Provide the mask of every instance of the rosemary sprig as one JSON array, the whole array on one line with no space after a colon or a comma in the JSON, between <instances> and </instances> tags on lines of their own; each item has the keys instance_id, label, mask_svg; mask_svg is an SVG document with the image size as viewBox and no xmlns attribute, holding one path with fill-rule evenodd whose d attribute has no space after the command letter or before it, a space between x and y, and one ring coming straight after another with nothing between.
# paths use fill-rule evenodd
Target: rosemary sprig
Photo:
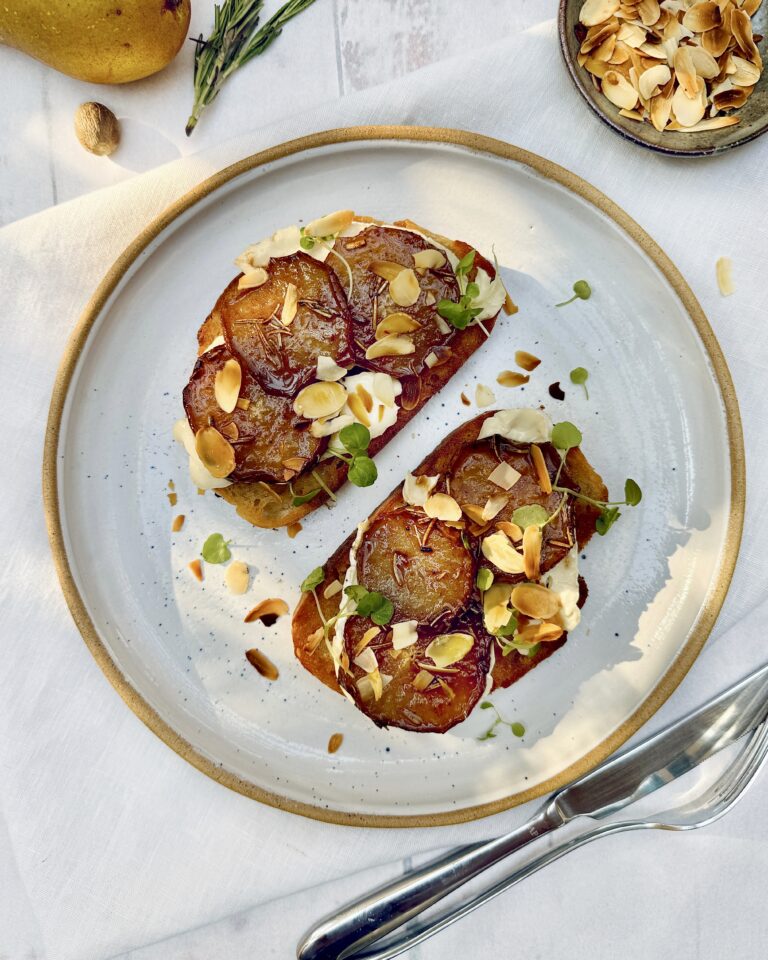
<instances>
[{"instance_id":1,"label":"rosemary sprig","mask_svg":"<svg viewBox=\"0 0 768 960\"><path fill-rule=\"evenodd\" d=\"M263 52L280 34L285 24L312 4L315 0L288 0L264 25L257 29L264 0L224 0L223 4L214 6L214 28L206 41L201 34L195 41L196 45L194 72L194 105L186 126L186 135L190 135L197 123L203 110L213 102L227 78L236 70Z\"/></svg>"}]
</instances>

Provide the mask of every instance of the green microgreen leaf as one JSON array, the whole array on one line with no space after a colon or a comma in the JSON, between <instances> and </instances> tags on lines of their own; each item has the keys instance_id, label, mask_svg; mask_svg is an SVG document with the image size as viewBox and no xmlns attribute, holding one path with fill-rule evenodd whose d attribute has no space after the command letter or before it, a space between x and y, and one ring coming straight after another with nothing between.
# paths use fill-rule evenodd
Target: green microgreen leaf
<instances>
[{"instance_id":1,"label":"green microgreen leaf","mask_svg":"<svg viewBox=\"0 0 768 960\"><path fill-rule=\"evenodd\" d=\"M558 450L567 451L572 448L577 447L581 444L583 438L581 432L572 422L564 421L554 425L551 436L551 441Z\"/></svg>"},{"instance_id":2,"label":"green microgreen leaf","mask_svg":"<svg viewBox=\"0 0 768 960\"><path fill-rule=\"evenodd\" d=\"M570 373L571 382L577 385L582 385L584 388L587 401L589 397L588 389L586 385L589 375L588 371L582 367L576 367Z\"/></svg>"},{"instance_id":3,"label":"green microgreen leaf","mask_svg":"<svg viewBox=\"0 0 768 960\"><path fill-rule=\"evenodd\" d=\"M600 514L596 519L595 528L599 535L604 536L618 519L621 515L618 507L609 507L605 506L602 510Z\"/></svg>"},{"instance_id":4,"label":"green microgreen leaf","mask_svg":"<svg viewBox=\"0 0 768 960\"><path fill-rule=\"evenodd\" d=\"M496 737L497 735L494 730L495 725L490 728L483 734L477 738L480 741L484 741Z\"/></svg>"},{"instance_id":5,"label":"green microgreen leaf","mask_svg":"<svg viewBox=\"0 0 768 960\"><path fill-rule=\"evenodd\" d=\"M354 423L343 427L339 433L339 439L347 451L354 456L364 454L367 450L371 440L371 436L369 430L362 424L358 423Z\"/></svg>"},{"instance_id":6,"label":"green microgreen leaf","mask_svg":"<svg viewBox=\"0 0 768 960\"><path fill-rule=\"evenodd\" d=\"M219 533L213 533L204 542L201 552L202 557L207 563L216 564L222 564L231 559L231 552L228 545L232 541L225 541L224 537Z\"/></svg>"},{"instance_id":7,"label":"green microgreen leaf","mask_svg":"<svg viewBox=\"0 0 768 960\"><path fill-rule=\"evenodd\" d=\"M302 236L300 239L300 246L303 250L308 251L314 248L315 244L315 240L313 238L306 236Z\"/></svg>"},{"instance_id":8,"label":"green microgreen leaf","mask_svg":"<svg viewBox=\"0 0 768 960\"><path fill-rule=\"evenodd\" d=\"M494 574L489 568L481 567L478 571L476 579L476 584L479 590L486 591L492 586L494 579Z\"/></svg>"},{"instance_id":9,"label":"green microgreen leaf","mask_svg":"<svg viewBox=\"0 0 768 960\"><path fill-rule=\"evenodd\" d=\"M521 738L525 735L525 728L523 724L519 722L512 722L510 725L510 729L514 736Z\"/></svg>"},{"instance_id":10,"label":"green microgreen leaf","mask_svg":"<svg viewBox=\"0 0 768 960\"><path fill-rule=\"evenodd\" d=\"M474 282L470 282L467 286L465 291L464 296L471 300L477 297L480 293L480 289L478 285Z\"/></svg>"},{"instance_id":11,"label":"green microgreen leaf","mask_svg":"<svg viewBox=\"0 0 768 960\"><path fill-rule=\"evenodd\" d=\"M480 705L481 710L482 709L495 709L494 705L491 702L487 701L483 701Z\"/></svg>"},{"instance_id":12,"label":"green microgreen leaf","mask_svg":"<svg viewBox=\"0 0 768 960\"><path fill-rule=\"evenodd\" d=\"M301 495L294 495L292 498L292 505L295 507L303 505L310 501L321 492L321 488L317 487Z\"/></svg>"},{"instance_id":13,"label":"green microgreen leaf","mask_svg":"<svg viewBox=\"0 0 768 960\"><path fill-rule=\"evenodd\" d=\"M625 483L625 499L628 506L636 506L641 502L642 496L642 492L638 484L630 478L628 478Z\"/></svg>"},{"instance_id":14,"label":"green microgreen leaf","mask_svg":"<svg viewBox=\"0 0 768 960\"><path fill-rule=\"evenodd\" d=\"M455 268L455 272L456 276L466 276L471 270L474 264L476 253L474 249L469 251L466 255L461 258Z\"/></svg>"},{"instance_id":15,"label":"green microgreen leaf","mask_svg":"<svg viewBox=\"0 0 768 960\"><path fill-rule=\"evenodd\" d=\"M310 572L301 584L301 592L310 592L317 588L323 581L325 577L324 568L321 565Z\"/></svg>"},{"instance_id":16,"label":"green microgreen leaf","mask_svg":"<svg viewBox=\"0 0 768 960\"><path fill-rule=\"evenodd\" d=\"M370 618L376 624L382 626L388 624L394 613L393 603L381 593L374 591L368 591L363 585L351 585L345 589L345 593L356 603L356 615Z\"/></svg>"},{"instance_id":17,"label":"green microgreen leaf","mask_svg":"<svg viewBox=\"0 0 768 960\"><path fill-rule=\"evenodd\" d=\"M586 280L579 280L574 283L572 288L574 293L574 296L567 300L557 304L556 307L561 307L569 304L578 299L587 300L590 298L592 292L590 286Z\"/></svg>"},{"instance_id":18,"label":"green microgreen leaf","mask_svg":"<svg viewBox=\"0 0 768 960\"><path fill-rule=\"evenodd\" d=\"M512 513L512 521L524 530L529 526L542 526L546 524L549 518L549 514L545 508L538 504L531 504L519 507Z\"/></svg>"},{"instance_id":19,"label":"green microgreen leaf","mask_svg":"<svg viewBox=\"0 0 768 960\"><path fill-rule=\"evenodd\" d=\"M472 318L471 310L464 306L461 302L457 303L446 299L441 299L437 305L437 310L438 314L458 329L465 329Z\"/></svg>"},{"instance_id":20,"label":"green microgreen leaf","mask_svg":"<svg viewBox=\"0 0 768 960\"><path fill-rule=\"evenodd\" d=\"M348 479L355 485L361 487L366 487L372 485L376 480L378 475L376 467L372 459L365 455L355 456L351 463L348 472Z\"/></svg>"}]
</instances>

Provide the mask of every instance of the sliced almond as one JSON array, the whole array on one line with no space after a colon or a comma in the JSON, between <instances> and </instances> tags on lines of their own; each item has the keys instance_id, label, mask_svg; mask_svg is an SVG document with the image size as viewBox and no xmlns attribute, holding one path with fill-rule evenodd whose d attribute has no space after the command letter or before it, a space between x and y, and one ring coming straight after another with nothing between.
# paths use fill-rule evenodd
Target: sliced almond
<instances>
[{"instance_id":1,"label":"sliced almond","mask_svg":"<svg viewBox=\"0 0 768 960\"><path fill-rule=\"evenodd\" d=\"M716 273L719 290L722 296L728 296L734 293L735 288L733 283L732 272L732 260L727 257L720 257L716 263Z\"/></svg>"},{"instance_id":2,"label":"sliced almond","mask_svg":"<svg viewBox=\"0 0 768 960\"><path fill-rule=\"evenodd\" d=\"M504 314L509 315L513 315L517 313L519 309L512 299L507 291L504 292L506 293L503 305Z\"/></svg>"},{"instance_id":3,"label":"sliced almond","mask_svg":"<svg viewBox=\"0 0 768 960\"><path fill-rule=\"evenodd\" d=\"M406 268L401 264L390 261L377 260L370 264L369 269L377 276L389 282L393 280Z\"/></svg>"},{"instance_id":4,"label":"sliced almond","mask_svg":"<svg viewBox=\"0 0 768 960\"><path fill-rule=\"evenodd\" d=\"M691 48L687 45L678 47L674 57L674 66L676 78L680 86L680 88L689 99L694 99L698 97L699 93L699 83L691 53Z\"/></svg>"},{"instance_id":5,"label":"sliced almond","mask_svg":"<svg viewBox=\"0 0 768 960\"><path fill-rule=\"evenodd\" d=\"M340 411L347 401L347 392L341 384L334 382L316 382L301 390L294 401L293 408L298 415L312 420L332 416Z\"/></svg>"},{"instance_id":6,"label":"sliced almond","mask_svg":"<svg viewBox=\"0 0 768 960\"><path fill-rule=\"evenodd\" d=\"M590 59L598 63L608 63L613 56L617 41L615 32L606 38L602 43L591 52Z\"/></svg>"},{"instance_id":7,"label":"sliced almond","mask_svg":"<svg viewBox=\"0 0 768 960\"><path fill-rule=\"evenodd\" d=\"M407 474L403 484L402 495L404 502L410 505L417 506L424 506L429 495L436 485L439 479L439 475L435 476L429 476L425 475L415 476L411 473Z\"/></svg>"},{"instance_id":8,"label":"sliced almond","mask_svg":"<svg viewBox=\"0 0 768 960\"><path fill-rule=\"evenodd\" d=\"M718 76L720 68L716 59L706 50L702 46L692 45L689 48L692 62L695 70L698 76L707 79L712 79ZM759 77L759 70L756 75Z\"/></svg>"},{"instance_id":9,"label":"sliced almond","mask_svg":"<svg viewBox=\"0 0 768 960\"><path fill-rule=\"evenodd\" d=\"M377 626L374 626L365 631L365 632L355 648L354 653L356 656L364 650L372 640L376 638L381 632L381 628Z\"/></svg>"},{"instance_id":10,"label":"sliced almond","mask_svg":"<svg viewBox=\"0 0 768 960\"><path fill-rule=\"evenodd\" d=\"M646 41L647 37L646 31L639 24L624 22L621 25L617 34L617 43L620 42L632 48L638 48Z\"/></svg>"},{"instance_id":11,"label":"sliced almond","mask_svg":"<svg viewBox=\"0 0 768 960\"><path fill-rule=\"evenodd\" d=\"M389 334L371 344L366 350L365 355L366 359L371 360L381 357L392 356L403 356L411 354L415 352L415 345L411 339L406 335Z\"/></svg>"},{"instance_id":12,"label":"sliced almond","mask_svg":"<svg viewBox=\"0 0 768 960\"><path fill-rule=\"evenodd\" d=\"M521 614L535 619L546 620L551 619L557 615L560 610L561 604L558 594L540 584L532 583L523 583L514 587L511 592L511 603Z\"/></svg>"},{"instance_id":13,"label":"sliced almond","mask_svg":"<svg viewBox=\"0 0 768 960\"><path fill-rule=\"evenodd\" d=\"M482 539L481 550L484 557L505 573L518 574L525 572L525 565L523 556L513 546L510 540L504 532L500 530Z\"/></svg>"},{"instance_id":14,"label":"sliced almond","mask_svg":"<svg viewBox=\"0 0 768 960\"><path fill-rule=\"evenodd\" d=\"M541 642L552 642L560 638L564 632L562 628L556 624L547 622L527 624L517 632L515 639L524 646L531 646Z\"/></svg>"},{"instance_id":15,"label":"sliced almond","mask_svg":"<svg viewBox=\"0 0 768 960\"><path fill-rule=\"evenodd\" d=\"M286 527L286 532L289 539L293 539L301 532L303 528L301 522L295 522L289 523Z\"/></svg>"},{"instance_id":16,"label":"sliced almond","mask_svg":"<svg viewBox=\"0 0 768 960\"><path fill-rule=\"evenodd\" d=\"M328 742L327 751L330 754L335 754L341 746L343 742L343 734L337 732L331 735Z\"/></svg>"},{"instance_id":17,"label":"sliced almond","mask_svg":"<svg viewBox=\"0 0 768 960\"><path fill-rule=\"evenodd\" d=\"M731 41L731 32L722 27L717 27L703 33L701 40L703 49L710 53L713 57L718 58L726 51Z\"/></svg>"},{"instance_id":18,"label":"sliced almond","mask_svg":"<svg viewBox=\"0 0 768 960\"><path fill-rule=\"evenodd\" d=\"M713 103L718 110L724 110L737 109L743 106L748 98L751 88L745 88L734 86L731 90L718 94L713 97ZM690 126L690 124L682 124L685 126Z\"/></svg>"},{"instance_id":19,"label":"sliced almond","mask_svg":"<svg viewBox=\"0 0 768 960\"><path fill-rule=\"evenodd\" d=\"M495 396L492 390L484 384L478 384L475 393L475 403L480 408L486 407L492 405L495 401Z\"/></svg>"},{"instance_id":20,"label":"sliced almond","mask_svg":"<svg viewBox=\"0 0 768 960\"><path fill-rule=\"evenodd\" d=\"M380 372L375 372L373 376L372 390L374 395L385 407L392 408L396 406L395 400L396 394L395 387L399 384L397 380L388 374Z\"/></svg>"},{"instance_id":21,"label":"sliced almond","mask_svg":"<svg viewBox=\"0 0 768 960\"><path fill-rule=\"evenodd\" d=\"M466 503L461 505L461 508L464 514L474 523L479 527L482 527L486 522L483 518L483 507L477 504Z\"/></svg>"},{"instance_id":22,"label":"sliced almond","mask_svg":"<svg viewBox=\"0 0 768 960\"><path fill-rule=\"evenodd\" d=\"M444 521L452 522L457 521L461 518L462 512L461 508L456 500L447 494L441 493L430 495L424 505L424 511L429 517Z\"/></svg>"},{"instance_id":23,"label":"sliced almond","mask_svg":"<svg viewBox=\"0 0 768 960\"><path fill-rule=\"evenodd\" d=\"M289 608L287 604L284 600L277 598L269 598L260 602L247 613L244 619L244 623L249 623L259 620L266 626L271 626L281 616L285 615L289 612Z\"/></svg>"},{"instance_id":24,"label":"sliced almond","mask_svg":"<svg viewBox=\"0 0 768 960\"><path fill-rule=\"evenodd\" d=\"M527 374L522 374L516 371L505 370L501 372L496 378L498 383L505 387L512 388L520 386L528 383L530 379Z\"/></svg>"},{"instance_id":25,"label":"sliced almond","mask_svg":"<svg viewBox=\"0 0 768 960\"><path fill-rule=\"evenodd\" d=\"M398 275L389 282L389 295L393 302L400 306L406 307L415 304L419 297L421 290L418 279L415 273L412 269L402 269Z\"/></svg>"},{"instance_id":26,"label":"sliced almond","mask_svg":"<svg viewBox=\"0 0 768 960\"><path fill-rule=\"evenodd\" d=\"M353 415L359 423L368 428L371 426L371 421L367 410L364 403L359 394L356 392L348 396L347 405Z\"/></svg>"},{"instance_id":27,"label":"sliced almond","mask_svg":"<svg viewBox=\"0 0 768 960\"><path fill-rule=\"evenodd\" d=\"M731 80L734 85L745 87L753 86L757 83L761 75L761 67L742 57L735 55L732 58L733 65L736 67L736 72L731 75Z\"/></svg>"},{"instance_id":28,"label":"sliced almond","mask_svg":"<svg viewBox=\"0 0 768 960\"><path fill-rule=\"evenodd\" d=\"M474 637L467 633L450 633L437 636L430 643L425 650L425 656L433 661L437 667L443 669L461 661L470 651L474 645Z\"/></svg>"},{"instance_id":29,"label":"sliced almond","mask_svg":"<svg viewBox=\"0 0 768 960\"><path fill-rule=\"evenodd\" d=\"M649 112L652 124L657 131L663 131L668 123L670 119L672 108L672 97L659 94L651 99Z\"/></svg>"},{"instance_id":30,"label":"sliced almond","mask_svg":"<svg viewBox=\"0 0 768 960\"><path fill-rule=\"evenodd\" d=\"M723 20L718 4L709 0L703 0L689 7L684 16L682 22L684 27L697 33L701 33L719 26Z\"/></svg>"},{"instance_id":31,"label":"sliced almond","mask_svg":"<svg viewBox=\"0 0 768 960\"><path fill-rule=\"evenodd\" d=\"M324 632L323 627L320 627L307 637L304 642L304 650L308 653L313 653L320 645L324 638Z\"/></svg>"},{"instance_id":32,"label":"sliced almond","mask_svg":"<svg viewBox=\"0 0 768 960\"><path fill-rule=\"evenodd\" d=\"M440 359L437 354L431 351L425 358L424 363L428 369L432 369L440 363Z\"/></svg>"},{"instance_id":33,"label":"sliced almond","mask_svg":"<svg viewBox=\"0 0 768 960\"><path fill-rule=\"evenodd\" d=\"M181 514L176 516L173 520L171 529L173 533L179 532L182 528L184 524L185 520L185 515Z\"/></svg>"},{"instance_id":34,"label":"sliced almond","mask_svg":"<svg viewBox=\"0 0 768 960\"><path fill-rule=\"evenodd\" d=\"M337 579L335 579L325 587L323 591L323 597L326 599L330 599L342 591L342 583Z\"/></svg>"},{"instance_id":35,"label":"sliced almond","mask_svg":"<svg viewBox=\"0 0 768 960\"><path fill-rule=\"evenodd\" d=\"M446 257L442 252L433 248L419 251L413 255L414 265L417 270L439 269L446 264Z\"/></svg>"},{"instance_id":36,"label":"sliced almond","mask_svg":"<svg viewBox=\"0 0 768 960\"><path fill-rule=\"evenodd\" d=\"M672 98L672 108L676 120L682 127L691 127L701 120L706 109L706 99L705 84L702 79L696 78L699 85L699 95L694 99L690 99L685 92L682 85L677 88Z\"/></svg>"},{"instance_id":37,"label":"sliced almond","mask_svg":"<svg viewBox=\"0 0 768 960\"><path fill-rule=\"evenodd\" d=\"M172 507L176 505L178 500L178 495L174 492L169 492L167 496L169 503Z\"/></svg>"},{"instance_id":38,"label":"sliced almond","mask_svg":"<svg viewBox=\"0 0 768 960\"><path fill-rule=\"evenodd\" d=\"M354 658L353 663L366 673L369 674L378 671L379 664L375 653L368 645Z\"/></svg>"},{"instance_id":39,"label":"sliced almond","mask_svg":"<svg viewBox=\"0 0 768 960\"><path fill-rule=\"evenodd\" d=\"M602 91L608 100L618 107L626 109L633 109L637 103L638 95L631 83L615 70L608 70L602 78Z\"/></svg>"},{"instance_id":40,"label":"sliced almond","mask_svg":"<svg viewBox=\"0 0 768 960\"><path fill-rule=\"evenodd\" d=\"M589 27L602 23L610 17L614 15L619 8L619 0L585 0L579 14L579 19L582 24Z\"/></svg>"},{"instance_id":41,"label":"sliced almond","mask_svg":"<svg viewBox=\"0 0 768 960\"><path fill-rule=\"evenodd\" d=\"M317 365L316 376L317 380L327 382L334 382L343 378L349 372L343 367L338 365L330 356L320 354L317 359Z\"/></svg>"},{"instance_id":42,"label":"sliced almond","mask_svg":"<svg viewBox=\"0 0 768 960\"><path fill-rule=\"evenodd\" d=\"M409 620L396 623L392 626L392 646L394 650L401 650L410 647L416 643L418 639L418 635L417 631L418 625L418 621L414 620Z\"/></svg>"},{"instance_id":43,"label":"sliced almond","mask_svg":"<svg viewBox=\"0 0 768 960\"><path fill-rule=\"evenodd\" d=\"M257 288L265 284L269 278L267 271L261 267L257 267L243 274L238 281L238 290Z\"/></svg>"},{"instance_id":44,"label":"sliced almond","mask_svg":"<svg viewBox=\"0 0 768 960\"><path fill-rule=\"evenodd\" d=\"M391 334L399 334L412 332L420 328L420 323L409 315L403 312L396 312L390 314L379 322L375 331L375 339L379 340Z\"/></svg>"},{"instance_id":45,"label":"sliced almond","mask_svg":"<svg viewBox=\"0 0 768 960\"><path fill-rule=\"evenodd\" d=\"M435 680L434 675L423 669L421 669L414 678L411 685L418 691L421 692L425 691Z\"/></svg>"},{"instance_id":46,"label":"sliced almond","mask_svg":"<svg viewBox=\"0 0 768 960\"><path fill-rule=\"evenodd\" d=\"M354 423L356 419L350 414L343 415L330 418L321 418L313 421L310 426L309 431L312 436L316 438L321 438L335 434L345 427Z\"/></svg>"},{"instance_id":47,"label":"sliced almond","mask_svg":"<svg viewBox=\"0 0 768 960\"><path fill-rule=\"evenodd\" d=\"M430 306L434 305L437 301L435 295L429 290L425 295L424 301L425 305Z\"/></svg>"},{"instance_id":48,"label":"sliced almond","mask_svg":"<svg viewBox=\"0 0 768 960\"><path fill-rule=\"evenodd\" d=\"M641 20L644 26L648 27L656 24L661 15L661 9L658 0L641 0L637 6L637 13Z\"/></svg>"},{"instance_id":49,"label":"sliced almond","mask_svg":"<svg viewBox=\"0 0 768 960\"><path fill-rule=\"evenodd\" d=\"M596 50L602 46L606 40L613 35L618 33L620 25L616 19L611 19L603 23L596 25L588 30L587 35L580 47L580 52L586 54Z\"/></svg>"},{"instance_id":50,"label":"sliced almond","mask_svg":"<svg viewBox=\"0 0 768 960\"><path fill-rule=\"evenodd\" d=\"M249 584L249 569L247 564L241 561L232 561L227 567L225 573L225 582L231 594L241 595L247 592Z\"/></svg>"},{"instance_id":51,"label":"sliced almond","mask_svg":"<svg viewBox=\"0 0 768 960\"><path fill-rule=\"evenodd\" d=\"M214 381L214 395L217 403L224 412L231 413L236 407L242 383L242 372L239 362L233 358L229 358L216 373Z\"/></svg>"},{"instance_id":52,"label":"sliced almond","mask_svg":"<svg viewBox=\"0 0 768 960\"><path fill-rule=\"evenodd\" d=\"M538 483L542 491L548 495L552 493L552 485L551 480L543 455L539 446L535 444L531 444L530 451L533 465L536 471Z\"/></svg>"},{"instance_id":53,"label":"sliced almond","mask_svg":"<svg viewBox=\"0 0 768 960\"><path fill-rule=\"evenodd\" d=\"M208 426L200 429L195 436L195 451L206 470L215 478L225 478L235 469L236 462L234 449L226 438L214 427Z\"/></svg>"},{"instance_id":54,"label":"sliced almond","mask_svg":"<svg viewBox=\"0 0 768 960\"><path fill-rule=\"evenodd\" d=\"M701 132L711 130L724 128L735 125L740 124L740 117L732 115L720 115L713 118L703 120L693 126L685 128L678 128L689 133Z\"/></svg>"},{"instance_id":55,"label":"sliced almond","mask_svg":"<svg viewBox=\"0 0 768 960\"><path fill-rule=\"evenodd\" d=\"M233 421L222 426L220 432L231 442L237 441L239 437L239 431L236 423Z\"/></svg>"},{"instance_id":56,"label":"sliced almond","mask_svg":"<svg viewBox=\"0 0 768 960\"><path fill-rule=\"evenodd\" d=\"M503 494L493 494L486 502L482 509L481 517L482 523L487 523L495 518L507 504L510 498Z\"/></svg>"},{"instance_id":57,"label":"sliced almond","mask_svg":"<svg viewBox=\"0 0 768 960\"><path fill-rule=\"evenodd\" d=\"M251 402L249 398L245 398L241 397L237 401L236 405L238 409L248 410Z\"/></svg>"},{"instance_id":58,"label":"sliced almond","mask_svg":"<svg viewBox=\"0 0 768 960\"><path fill-rule=\"evenodd\" d=\"M257 671L262 676L266 679L272 681L278 680L279 672L276 666L266 655L256 648L253 648L246 651L246 657L248 661Z\"/></svg>"},{"instance_id":59,"label":"sliced almond","mask_svg":"<svg viewBox=\"0 0 768 960\"><path fill-rule=\"evenodd\" d=\"M659 88L665 85L671 77L671 72L669 68L666 64L658 64L643 72L639 78L639 92L642 99L649 100L659 92Z\"/></svg>"},{"instance_id":60,"label":"sliced almond","mask_svg":"<svg viewBox=\"0 0 768 960\"><path fill-rule=\"evenodd\" d=\"M280 316L281 323L285 326L289 326L296 316L298 303L298 291L296 285L289 282L286 286L285 294Z\"/></svg>"},{"instance_id":61,"label":"sliced almond","mask_svg":"<svg viewBox=\"0 0 768 960\"><path fill-rule=\"evenodd\" d=\"M521 474L507 462L500 462L488 476L489 481L507 491L510 489L519 481Z\"/></svg>"},{"instance_id":62,"label":"sliced almond","mask_svg":"<svg viewBox=\"0 0 768 960\"><path fill-rule=\"evenodd\" d=\"M542 533L541 528L537 525L531 525L525 528L523 535L523 553L524 573L529 580L538 580L540 573L540 565L542 541Z\"/></svg>"},{"instance_id":63,"label":"sliced almond","mask_svg":"<svg viewBox=\"0 0 768 960\"><path fill-rule=\"evenodd\" d=\"M354 212L351 210L339 210L314 220L307 224L304 231L305 235L312 238L325 237L337 234L348 228L351 224L354 218Z\"/></svg>"},{"instance_id":64,"label":"sliced almond","mask_svg":"<svg viewBox=\"0 0 768 960\"><path fill-rule=\"evenodd\" d=\"M511 588L510 584L498 583L493 583L489 589L483 593L483 618L486 629L493 634L508 624L513 611L509 607Z\"/></svg>"},{"instance_id":65,"label":"sliced almond","mask_svg":"<svg viewBox=\"0 0 768 960\"><path fill-rule=\"evenodd\" d=\"M198 581L203 582L203 574L201 561L199 559L195 559L188 564L188 568L192 574Z\"/></svg>"},{"instance_id":66,"label":"sliced almond","mask_svg":"<svg viewBox=\"0 0 768 960\"><path fill-rule=\"evenodd\" d=\"M516 524L510 521L499 521L495 524L497 528L507 535L510 540L517 543L521 541L523 536L523 530Z\"/></svg>"},{"instance_id":67,"label":"sliced almond","mask_svg":"<svg viewBox=\"0 0 768 960\"><path fill-rule=\"evenodd\" d=\"M515 363L523 369L529 372L533 371L541 362L540 358L524 350L518 350L515 354Z\"/></svg>"}]
</instances>

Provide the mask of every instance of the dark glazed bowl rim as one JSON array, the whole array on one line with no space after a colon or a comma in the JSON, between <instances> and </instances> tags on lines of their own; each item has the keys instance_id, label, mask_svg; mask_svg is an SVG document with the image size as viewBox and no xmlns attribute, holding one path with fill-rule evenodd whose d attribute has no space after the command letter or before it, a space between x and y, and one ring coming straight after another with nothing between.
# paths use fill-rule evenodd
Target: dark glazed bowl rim
<instances>
[{"instance_id":1,"label":"dark glazed bowl rim","mask_svg":"<svg viewBox=\"0 0 768 960\"><path fill-rule=\"evenodd\" d=\"M559 0L558 19L558 33L561 52L569 74L576 88L592 112L625 140L665 156L689 158L715 156L754 140L768 131L768 115L766 115L763 125L730 142L719 145L715 144L709 147L693 147L689 148L665 146L648 141L644 137L636 135L622 126L591 97L587 88L586 71L575 62L571 54L568 41L566 17L571 4L584 0Z\"/></svg>"}]
</instances>

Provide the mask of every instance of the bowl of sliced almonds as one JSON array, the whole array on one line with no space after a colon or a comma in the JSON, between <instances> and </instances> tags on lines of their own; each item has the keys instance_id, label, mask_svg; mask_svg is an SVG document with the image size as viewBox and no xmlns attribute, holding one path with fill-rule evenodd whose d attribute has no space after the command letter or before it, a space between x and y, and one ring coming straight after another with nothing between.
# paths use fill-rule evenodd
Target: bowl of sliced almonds
<instances>
[{"instance_id":1,"label":"bowl of sliced almonds","mask_svg":"<svg viewBox=\"0 0 768 960\"><path fill-rule=\"evenodd\" d=\"M561 0L559 12L560 42L566 65L579 91L593 111L615 131L634 142L665 154L680 156L709 156L751 140L768 130L768 72L762 68L768 30L768 4L757 0Z\"/></svg>"}]
</instances>

